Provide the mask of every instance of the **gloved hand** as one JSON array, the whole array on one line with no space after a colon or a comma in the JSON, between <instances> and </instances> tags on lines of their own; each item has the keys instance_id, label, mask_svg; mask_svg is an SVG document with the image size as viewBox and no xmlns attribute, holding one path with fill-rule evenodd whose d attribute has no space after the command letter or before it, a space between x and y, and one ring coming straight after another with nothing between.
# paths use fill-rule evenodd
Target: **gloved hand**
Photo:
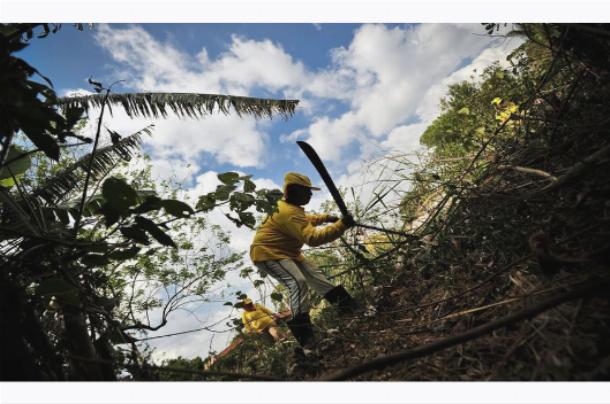
<instances>
[{"instance_id":1,"label":"gloved hand","mask_svg":"<svg viewBox=\"0 0 610 404\"><path fill-rule=\"evenodd\" d=\"M328 215L326 219L326 222L331 223L333 223L339 220L340 219L336 216L332 215Z\"/></svg>"},{"instance_id":2,"label":"gloved hand","mask_svg":"<svg viewBox=\"0 0 610 404\"><path fill-rule=\"evenodd\" d=\"M347 215L343 215L341 219L344 224L345 224L347 228L351 228L351 227L355 226L356 223L354 219L350 214Z\"/></svg>"}]
</instances>

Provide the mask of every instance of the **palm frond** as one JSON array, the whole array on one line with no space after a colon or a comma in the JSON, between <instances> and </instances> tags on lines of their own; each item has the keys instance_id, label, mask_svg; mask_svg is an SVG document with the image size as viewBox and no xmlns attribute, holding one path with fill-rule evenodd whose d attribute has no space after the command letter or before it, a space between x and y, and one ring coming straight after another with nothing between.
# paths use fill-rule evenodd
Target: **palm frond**
<instances>
[{"instance_id":1,"label":"palm frond","mask_svg":"<svg viewBox=\"0 0 610 404\"><path fill-rule=\"evenodd\" d=\"M169 109L179 117L188 117L198 119L216 112L221 112L228 115L232 109L240 116L244 114L252 115L258 118L264 117L271 118L275 115L279 115L286 119L293 115L299 100L292 100L270 99L214 94L184 93L131 93L115 94L111 93L108 98L108 106L111 112L110 105L120 105L131 118L141 116L151 118L167 117ZM93 94L84 96L64 97L59 99L60 105L81 107L87 110L91 107L100 107L104 100L105 94Z\"/></svg>"},{"instance_id":2,"label":"palm frond","mask_svg":"<svg viewBox=\"0 0 610 404\"><path fill-rule=\"evenodd\" d=\"M151 135L154 125L151 124L143 129L112 144L97 150L93 159L91 167L91 178L95 180L103 177L121 160L129 161L136 150L140 148L143 134ZM52 204L61 199L77 186L84 177L84 173L88 168L91 156L91 154L87 154L68 167L62 170L52 177L47 179L44 183L32 191L32 196L44 199L48 204Z\"/></svg>"}]
</instances>

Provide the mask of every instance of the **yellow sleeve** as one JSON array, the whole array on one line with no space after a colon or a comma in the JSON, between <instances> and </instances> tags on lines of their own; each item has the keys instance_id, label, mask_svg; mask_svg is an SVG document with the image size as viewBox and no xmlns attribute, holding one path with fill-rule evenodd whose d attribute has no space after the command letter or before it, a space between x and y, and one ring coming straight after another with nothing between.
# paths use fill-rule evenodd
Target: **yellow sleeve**
<instances>
[{"instance_id":1,"label":"yellow sleeve","mask_svg":"<svg viewBox=\"0 0 610 404\"><path fill-rule=\"evenodd\" d=\"M312 226L317 226L321 224L325 223L329 215L327 214L306 214L305 216L306 218Z\"/></svg>"},{"instance_id":2,"label":"yellow sleeve","mask_svg":"<svg viewBox=\"0 0 610 404\"><path fill-rule=\"evenodd\" d=\"M310 224L304 212L290 217L281 226L283 232L303 243L313 247L321 245L334 240L340 237L347 228L341 219L336 222L318 229Z\"/></svg>"},{"instance_id":3,"label":"yellow sleeve","mask_svg":"<svg viewBox=\"0 0 610 404\"><path fill-rule=\"evenodd\" d=\"M252 332L252 328L247 319L246 316L245 312L243 313L242 314L242 321L244 325L246 330L248 333Z\"/></svg>"},{"instance_id":4,"label":"yellow sleeve","mask_svg":"<svg viewBox=\"0 0 610 404\"><path fill-rule=\"evenodd\" d=\"M274 313L271 310L264 306L257 304L256 303L257 308L261 310L263 312L268 315L273 316Z\"/></svg>"}]
</instances>

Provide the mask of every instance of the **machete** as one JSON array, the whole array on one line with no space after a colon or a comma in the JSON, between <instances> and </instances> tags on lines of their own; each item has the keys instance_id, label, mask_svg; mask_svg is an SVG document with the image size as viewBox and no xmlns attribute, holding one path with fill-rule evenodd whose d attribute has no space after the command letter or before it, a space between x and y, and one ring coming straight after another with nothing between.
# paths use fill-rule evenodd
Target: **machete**
<instances>
[{"instance_id":1,"label":"machete","mask_svg":"<svg viewBox=\"0 0 610 404\"><path fill-rule=\"evenodd\" d=\"M309 159L320 175L332 196L343 216L351 216L343 199L321 159L311 145L303 141L297 141L298 145ZM416 238L416 237L408 233L381 228L356 222L354 226L380 231L387 233Z\"/></svg>"},{"instance_id":2,"label":"machete","mask_svg":"<svg viewBox=\"0 0 610 404\"><path fill-rule=\"evenodd\" d=\"M320 175L341 212L345 216L351 216L344 201L343 200L330 175L326 169L324 164L319 157L316 151L307 143L303 141L297 141L298 146L299 146L312 163Z\"/></svg>"}]
</instances>

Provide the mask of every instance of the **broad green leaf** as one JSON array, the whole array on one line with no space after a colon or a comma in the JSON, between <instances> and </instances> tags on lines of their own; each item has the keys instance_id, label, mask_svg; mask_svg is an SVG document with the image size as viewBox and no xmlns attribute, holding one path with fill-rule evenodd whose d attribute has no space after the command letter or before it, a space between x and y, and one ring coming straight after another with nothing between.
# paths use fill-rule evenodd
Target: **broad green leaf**
<instances>
[{"instance_id":1,"label":"broad green leaf","mask_svg":"<svg viewBox=\"0 0 610 404\"><path fill-rule=\"evenodd\" d=\"M245 179L244 182L244 192L251 192L255 191L256 187L256 185L254 182L249 179Z\"/></svg>"},{"instance_id":2,"label":"broad green leaf","mask_svg":"<svg viewBox=\"0 0 610 404\"><path fill-rule=\"evenodd\" d=\"M467 115L471 112L470 111L468 107L464 107L457 111L458 114L462 114Z\"/></svg>"},{"instance_id":3,"label":"broad green leaf","mask_svg":"<svg viewBox=\"0 0 610 404\"><path fill-rule=\"evenodd\" d=\"M208 211L212 210L215 206L216 202L215 194L213 193L209 193L211 194L201 195L196 205L196 209L201 210Z\"/></svg>"},{"instance_id":4,"label":"broad green leaf","mask_svg":"<svg viewBox=\"0 0 610 404\"><path fill-rule=\"evenodd\" d=\"M255 203L255 199L252 195L240 192L234 192L230 198L230 206L232 210L237 211L243 211L247 209Z\"/></svg>"},{"instance_id":5,"label":"broad green leaf","mask_svg":"<svg viewBox=\"0 0 610 404\"><path fill-rule=\"evenodd\" d=\"M112 252L109 254L109 258L116 260L125 260L130 259L136 257L141 249L142 248L138 247L135 246L128 249L116 250Z\"/></svg>"},{"instance_id":6,"label":"broad green leaf","mask_svg":"<svg viewBox=\"0 0 610 404\"><path fill-rule=\"evenodd\" d=\"M162 201L159 197L155 195L151 195L146 198L140 205L132 209L132 212L138 214L146 213L155 210L159 210L162 206Z\"/></svg>"},{"instance_id":7,"label":"broad green leaf","mask_svg":"<svg viewBox=\"0 0 610 404\"><path fill-rule=\"evenodd\" d=\"M283 297L284 296L280 293L278 292L274 292L270 294L271 299L278 302L282 301Z\"/></svg>"},{"instance_id":8,"label":"broad green leaf","mask_svg":"<svg viewBox=\"0 0 610 404\"><path fill-rule=\"evenodd\" d=\"M140 228L136 226L129 226L127 227L121 227L120 232L126 237L139 243L146 245L150 244L148 237L145 232Z\"/></svg>"},{"instance_id":9,"label":"broad green leaf","mask_svg":"<svg viewBox=\"0 0 610 404\"><path fill-rule=\"evenodd\" d=\"M147 232L160 243L163 245L170 246L175 248L177 247L173 240L164 232L152 221L148 219L138 215L135 219L136 222L139 227Z\"/></svg>"},{"instance_id":10,"label":"broad green leaf","mask_svg":"<svg viewBox=\"0 0 610 404\"><path fill-rule=\"evenodd\" d=\"M16 177L20 176L28 170L31 166L31 162L30 155L25 156L17 158L27 152L26 150L18 146L12 145L9 150L7 155L4 161L13 161L7 165L9 166L3 166L0 170L0 179L12 179L12 174Z\"/></svg>"},{"instance_id":11,"label":"broad green leaf","mask_svg":"<svg viewBox=\"0 0 610 404\"><path fill-rule=\"evenodd\" d=\"M217 200L224 201L228 199L232 191L236 189L236 185L219 185L216 190L215 192L215 196Z\"/></svg>"},{"instance_id":12,"label":"broad green leaf","mask_svg":"<svg viewBox=\"0 0 610 404\"><path fill-rule=\"evenodd\" d=\"M239 218L243 224L250 228L253 228L256 223L256 220L251 212L239 212Z\"/></svg>"},{"instance_id":13,"label":"broad green leaf","mask_svg":"<svg viewBox=\"0 0 610 404\"><path fill-rule=\"evenodd\" d=\"M137 194L135 190L123 180L115 177L111 177L104 181L102 188L102 193L105 199L116 209L121 213L126 214L130 206L137 204Z\"/></svg>"},{"instance_id":14,"label":"broad green leaf","mask_svg":"<svg viewBox=\"0 0 610 404\"><path fill-rule=\"evenodd\" d=\"M7 188L10 188L15 185L15 182L13 178L8 178L0 180L0 186Z\"/></svg>"},{"instance_id":15,"label":"broad green leaf","mask_svg":"<svg viewBox=\"0 0 610 404\"><path fill-rule=\"evenodd\" d=\"M193 209L189 205L184 202L177 200L164 200L160 202L162 206L166 212L176 217L182 218L186 218L190 217L190 215L194 213Z\"/></svg>"},{"instance_id":16,"label":"broad green leaf","mask_svg":"<svg viewBox=\"0 0 610 404\"><path fill-rule=\"evenodd\" d=\"M110 227L118 221L120 217L120 212L116 209L109 203L104 203L99 210L99 212L103 214L106 227Z\"/></svg>"},{"instance_id":17,"label":"broad green leaf","mask_svg":"<svg viewBox=\"0 0 610 404\"><path fill-rule=\"evenodd\" d=\"M33 131L27 131L26 133L29 139L34 143L36 147L43 151L48 157L56 161L59 161L60 151L59 146L54 138L46 133L39 132Z\"/></svg>"},{"instance_id":18,"label":"broad green leaf","mask_svg":"<svg viewBox=\"0 0 610 404\"><path fill-rule=\"evenodd\" d=\"M234 172L224 172L226 173L218 174L218 179L223 183L227 185L231 185L238 181L240 177L238 173Z\"/></svg>"}]
</instances>

